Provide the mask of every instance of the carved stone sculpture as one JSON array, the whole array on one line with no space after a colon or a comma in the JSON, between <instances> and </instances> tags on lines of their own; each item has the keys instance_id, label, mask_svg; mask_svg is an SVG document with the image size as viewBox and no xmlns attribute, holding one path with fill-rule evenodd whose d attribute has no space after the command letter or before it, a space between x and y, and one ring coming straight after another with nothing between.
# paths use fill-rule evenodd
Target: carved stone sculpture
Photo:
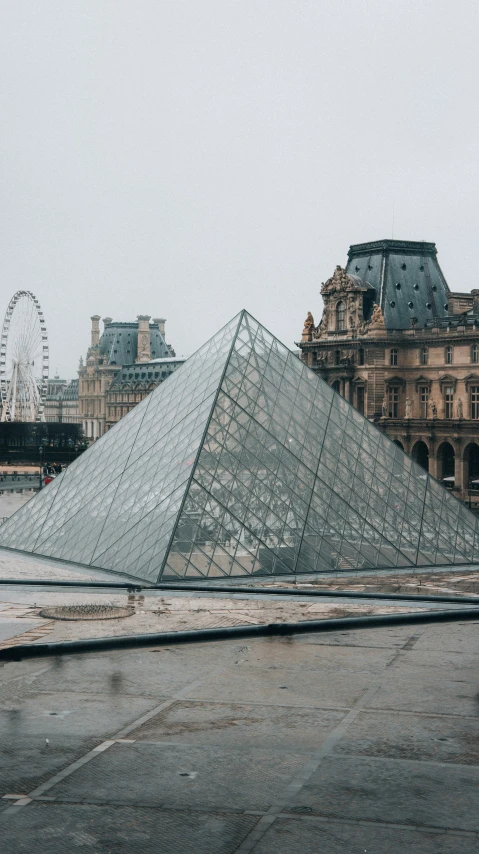
<instances>
[{"instance_id":1,"label":"carved stone sculpture","mask_svg":"<svg viewBox=\"0 0 479 854\"><path fill-rule=\"evenodd\" d=\"M457 415L458 419L462 419L463 417L463 406L462 399L458 397L457 404Z\"/></svg>"},{"instance_id":2,"label":"carved stone sculpture","mask_svg":"<svg viewBox=\"0 0 479 854\"><path fill-rule=\"evenodd\" d=\"M409 420L412 416L412 402L410 398L406 398L405 403L405 418Z\"/></svg>"},{"instance_id":3,"label":"carved stone sculpture","mask_svg":"<svg viewBox=\"0 0 479 854\"><path fill-rule=\"evenodd\" d=\"M305 320L304 325L302 336L302 341L309 341L312 339L312 335L314 328L314 321L312 313L308 310L307 316Z\"/></svg>"},{"instance_id":4,"label":"carved stone sculpture","mask_svg":"<svg viewBox=\"0 0 479 854\"><path fill-rule=\"evenodd\" d=\"M437 416L437 406L434 400L431 400L430 403L431 410L432 414L432 418L436 418Z\"/></svg>"},{"instance_id":5,"label":"carved stone sculpture","mask_svg":"<svg viewBox=\"0 0 479 854\"><path fill-rule=\"evenodd\" d=\"M388 415L388 402L386 397L384 397L382 403L382 417L387 417Z\"/></svg>"},{"instance_id":6,"label":"carved stone sculpture","mask_svg":"<svg viewBox=\"0 0 479 854\"><path fill-rule=\"evenodd\" d=\"M331 293L339 291L344 291L352 286L352 282L345 270L339 265L337 265L332 277L322 284L321 291L322 294Z\"/></svg>"},{"instance_id":7,"label":"carved stone sculpture","mask_svg":"<svg viewBox=\"0 0 479 854\"><path fill-rule=\"evenodd\" d=\"M374 304L373 309L372 315L370 321L370 327L379 326L384 326L385 324L383 312L378 304Z\"/></svg>"}]
</instances>

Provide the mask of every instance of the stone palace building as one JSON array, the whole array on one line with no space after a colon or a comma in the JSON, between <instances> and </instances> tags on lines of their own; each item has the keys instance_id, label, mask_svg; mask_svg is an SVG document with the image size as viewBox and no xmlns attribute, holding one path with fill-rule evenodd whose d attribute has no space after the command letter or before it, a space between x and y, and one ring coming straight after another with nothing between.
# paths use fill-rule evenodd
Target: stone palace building
<instances>
[{"instance_id":1,"label":"stone palace building","mask_svg":"<svg viewBox=\"0 0 479 854\"><path fill-rule=\"evenodd\" d=\"M336 267L332 277L322 284L323 312L318 326L308 311L299 348L303 360L428 471L464 501L479 502L479 289L467 292L451 292L440 268L435 243L389 240L350 246L346 268Z\"/></svg>"},{"instance_id":2,"label":"stone palace building","mask_svg":"<svg viewBox=\"0 0 479 854\"><path fill-rule=\"evenodd\" d=\"M85 363L81 358L79 370L78 413L85 437L91 440L97 439L181 365L186 360L176 357L174 349L165 341L165 320L161 318L151 321L148 315L139 315L136 322L115 322L109 317L103 318L104 330L100 335L100 315L91 317L91 341Z\"/></svg>"}]
</instances>

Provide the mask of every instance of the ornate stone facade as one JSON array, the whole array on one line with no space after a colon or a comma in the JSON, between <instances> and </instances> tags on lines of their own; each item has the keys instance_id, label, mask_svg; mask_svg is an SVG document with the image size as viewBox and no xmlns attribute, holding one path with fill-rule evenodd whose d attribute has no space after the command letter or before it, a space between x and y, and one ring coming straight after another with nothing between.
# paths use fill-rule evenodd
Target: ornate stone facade
<instances>
[{"instance_id":1,"label":"ornate stone facade","mask_svg":"<svg viewBox=\"0 0 479 854\"><path fill-rule=\"evenodd\" d=\"M100 316L96 315L91 318L91 342L85 362L80 358L79 372L79 415L86 438L94 440L98 438L149 393L185 360L176 358L174 350L165 340L165 320L161 318L151 320L147 315L138 315L137 322L127 323L114 322L110 317L103 318L104 330L100 336Z\"/></svg>"},{"instance_id":2,"label":"ornate stone facade","mask_svg":"<svg viewBox=\"0 0 479 854\"><path fill-rule=\"evenodd\" d=\"M79 380L75 379L68 381L55 377L48 383L48 390L45 403L45 422L53 422L75 424L81 423L79 412Z\"/></svg>"},{"instance_id":3,"label":"ornate stone facade","mask_svg":"<svg viewBox=\"0 0 479 854\"><path fill-rule=\"evenodd\" d=\"M479 291L451 293L438 264L435 244L400 241L382 241L350 247L347 269L338 267L321 289L324 306L320 323L317 327L308 311L299 348L303 360L424 467L465 501L479 502Z\"/></svg>"}]
</instances>

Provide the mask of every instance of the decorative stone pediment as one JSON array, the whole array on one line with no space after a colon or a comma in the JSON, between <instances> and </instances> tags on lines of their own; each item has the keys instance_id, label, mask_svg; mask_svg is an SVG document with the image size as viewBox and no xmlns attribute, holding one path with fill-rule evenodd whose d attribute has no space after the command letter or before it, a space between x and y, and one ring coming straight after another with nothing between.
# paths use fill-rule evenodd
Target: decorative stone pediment
<instances>
[{"instance_id":1,"label":"decorative stone pediment","mask_svg":"<svg viewBox=\"0 0 479 854\"><path fill-rule=\"evenodd\" d=\"M431 379L421 375L415 381L415 387L416 391L418 391L420 386L421 387L427 386L427 387L430 392L432 384L432 383Z\"/></svg>"},{"instance_id":2,"label":"decorative stone pediment","mask_svg":"<svg viewBox=\"0 0 479 854\"><path fill-rule=\"evenodd\" d=\"M389 378L388 377L385 381L386 386L396 385L401 386L405 386L406 383L404 377L394 376Z\"/></svg>"},{"instance_id":3,"label":"decorative stone pediment","mask_svg":"<svg viewBox=\"0 0 479 854\"><path fill-rule=\"evenodd\" d=\"M471 385L479 385L479 375L477 374L471 373L464 378L464 382L467 388Z\"/></svg>"},{"instance_id":4,"label":"decorative stone pediment","mask_svg":"<svg viewBox=\"0 0 479 854\"><path fill-rule=\"evenodd\" d=\"M444 385L451 385L455 390L457 383L457 378L449 374L444 374L446 375L441 376L438 381L441 388L441 390Z\"/></svg>"}]
</instances>

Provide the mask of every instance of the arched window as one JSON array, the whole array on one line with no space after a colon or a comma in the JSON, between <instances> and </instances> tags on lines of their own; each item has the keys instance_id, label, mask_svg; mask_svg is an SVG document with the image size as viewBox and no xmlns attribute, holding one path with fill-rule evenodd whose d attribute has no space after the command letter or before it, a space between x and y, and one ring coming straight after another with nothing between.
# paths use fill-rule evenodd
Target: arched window
<instances>
[{"instance_id":1,"label":"arched window","mask_svg":"<svg viewBox=\"0 0 479 854\"><path fill-rule=\"evenodd\" d=\"M398 362L398 351L395 347L390 350L390 365L393 366L397 366Z\"/></svg>"},{"instance_id":2,"label":"arched window","mask_svg":"<svg viewBox=\"0 0 479 854\"><path fill-rule=\"evenodd\" d=\"M453 347L449 345L445 349L445 362L448 366L449 365L453 364Z\"/></svg>"},{"instance_id":3,"label":"arched window","mask_svg":"<svg viewBox=\"0 0 479 854\"><path fill-rule=\"evenodd\" d=\"M479 445L472 443L467 446L464 452L464 460L467 465L468 483L470 489L479 490Z\"/></svg>"},{"instance_id":4,"label":"arched window","mask_svg":"<svg viewBox=\"0 0 479 854\"><path fill-rule=\"evenodd\" d=\"M437 454L438 479L442 481L443 485L449 488L453 488L455 484L455 455L454 450L450 443L446 442L439 447Z\"/></svg>"},{"instance_id":5,"label":"arched window","mask_svg":"<svg viewBox=\"0 0 479 854\"><path fill-rule=\"evenodd\" d=\"M423 365L427 365L428 363L428 348L426 347L422 347L420 353L420 364Z\"/></svg>"},{"instance_id":6,"label":"arched window","mask_svg":"<svg viewBox=\"0 0 479 854\"><path fill-rule=\"evenodd\" d=\"M339 301L336 306L336 327L337 331L344 331L346 328L346 308L344 302Z\"/></svg>"},{"instance_id":7,"label":"arched window","mask_svg":"<svg viewBox=\"0 0 479 854\"><path fill-rule=\"evenodd\" d=\"M360 348L358 352L358 365L364 365L365 363L365 352L363 348Z\"/></svg>"},{"instance_id":8,"label":"arched window","mask_svg":"<svg viewBox=\"0 0 479 854\"><path fill-rule=\"evenodd\" d=\"M429 463L429 451L427 446L424 441L417 441L413 447L411 455L413 460L417 463L426 471L428 471Z\"/></svg>"},{"instance_id":9,"label":"arched window","mask_svg":"<svg viewBox=\"0 0 479 854\"><path fill-rule=\"evenodd\" d=\"M331 388L332 386L332 389L339 393L340 393L340 381L338 380L334 382L333 381Z\"/></svg>"},{"instance_id":10,"label":"arched window","mask_svg":"<svg viewBox=\"0 0 479 854\"><path fill-rule=\"evenodd\" d=\"M474 363L478 363L479 361L479 346L475 343L471 348L471 362Z\"/></svg>"}]
</instances>

